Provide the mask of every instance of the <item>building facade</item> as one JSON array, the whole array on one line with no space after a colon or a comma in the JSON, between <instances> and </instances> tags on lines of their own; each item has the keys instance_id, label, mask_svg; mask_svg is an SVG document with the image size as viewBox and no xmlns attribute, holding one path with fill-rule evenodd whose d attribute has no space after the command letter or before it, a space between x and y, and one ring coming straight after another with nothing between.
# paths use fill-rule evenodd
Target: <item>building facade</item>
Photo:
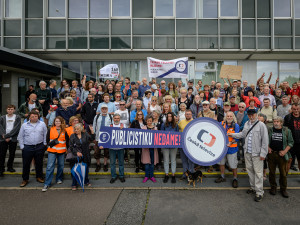
<instances>
[{"instance_id":1,"label":"building facade","mask_svg":"<svg viewBox=\"0 0 300 225\"><path fill-rule=\"evenodd\" d=\"M285 81L292 83L299 80L300 72L300 0L294 0L0 0L1 38L1 46L19 51L55 64L61 67L61 74L55 77L59 79L80 79L84 73L91 79L97 79L97 70L107 64L115 63L119 65L122 77L128 76L135 80L148 76L146 58L149 56L161 59L172 59L186 56L189 57L189 78L196 81L200 79L206 84L213 80L221 81L219 75L221 64L243 65L243 79L247 79L251 83L255 83L257 78L263 73L273 73L272 83L279 77L280 82Z\"/></svg>"}]
</instances>

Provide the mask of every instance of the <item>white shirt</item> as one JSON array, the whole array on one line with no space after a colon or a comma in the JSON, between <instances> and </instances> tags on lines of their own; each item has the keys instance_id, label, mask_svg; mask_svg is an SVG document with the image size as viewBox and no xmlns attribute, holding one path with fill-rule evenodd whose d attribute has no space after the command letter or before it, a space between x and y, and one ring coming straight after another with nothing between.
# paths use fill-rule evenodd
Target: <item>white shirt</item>
<instances>
[{"instance_id":1,"label":"white shirt","mask_svg":"<svg viewBox=\"0 0 300 225\"><path fill-rule=\"evenodd\" d=\"M127 109L126 109L123 111L119 109L120 110L115 111L115 114L119 114L120 116L120 123L124 124L124 126L129 127L129 122L130 118L129 117L129 113Z\"/></svg>"},{"instance_id":2,"label":"white shirt","mask_svg":"<svg viewBox=\"0 0 300 225\"><path fill-rule=\"evenodd\" d=\"M28 102L28 107L30 112L33 108L36 108L36 103L30 104Z\"/></svg>"},{"instance_id":3,"label":"white shirt","mask_svg":"<svg viewBox=\"0 0 300 225\"><path fill-rule=\"evenodd\" d=\"M16 117L16 116L14 113L12 117L8 117L10 116L6 115L6 134L10 133L12 131L13 127Z\"/></svg>"}]
</instances>

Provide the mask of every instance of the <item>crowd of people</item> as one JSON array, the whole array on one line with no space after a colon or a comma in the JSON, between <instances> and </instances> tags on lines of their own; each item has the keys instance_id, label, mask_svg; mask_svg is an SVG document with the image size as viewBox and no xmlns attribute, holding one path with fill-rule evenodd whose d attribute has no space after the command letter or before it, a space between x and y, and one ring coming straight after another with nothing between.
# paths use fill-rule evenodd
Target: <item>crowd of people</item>
<instances>
[{"instance_id":1,"label":"crowd of people","mask_svg":"<svg viewBox=\"0 0 300 225\"><path fill-rule=\"evenodd\" d=\"M237 189L238 185L237 169L239 162L244 163L249 176L250 188L247 193L255 193L255 200L260 201L264 194L263 183L266 178L266 169L269 168L269 180L271 187L270 193L275 196L277 188L275 177L276 165L280 169L280 190L283 197L288 197L287 188L287 174L290 169L299 170L295 166L296 158L300 170L300 81L294 83L290 86L288 82L279 83L279 78L274 85L270 83L272 72L269 79L265 81L264 74L258 79L256 84L249 85L247 81L223 79L224 83L212 81L211 84L203 84L201 80L196 83L192 80L188 80L185 86L181 80L176 83L163 80L158 83L155 78L149 81L145 78L140 81L131 81L129 77L122 77L118 80L88 81L85 76L80 82L74 80L70 83L66 80L62 80L57 90L57 81L51 79L48 84L44 81L40 81L37 90L31 85L26 93L26 100L18 109L13 105L6 106L7 114L0 117L0 177L5 172L5 157L9 148L9 158L7 164L7 171L14 172L13 164L18 141L22 150L23 166L23 180L20 186L24 187L28 184L31 164L35 165L37 181L44 184L43 191L47 191L51 184L56 161L57 165L56 183L61 184L63 180L63 171L66 160L72 168L79 159L87 164L85 184L91 186L88 176L92 156L96 159L96 165L95 172L99 172L103 166L104 173L108 171L110 162L111 176L110 183L114 183L118 177L121 182L125 182L124 171L124 163L130 159L130 153L134 151L135 172L145 171L144 183L148 181L157 182L154 176L154 170L164 168L165 175L163 180L165 184L169 179L169 167L171 163L171 182L176 184L176 160L178 152L182 161L183 172L188 172L193 173L200 167L190 160L181 149L169 148L159 149L151 148L147 149L143 148L108 149L98 145L99 134L102 126L128 128L182 132L189 122L199 117L207 117L218 121L228 134L228 149L227 154L218 165L200 168L207 171L220 170L220 176L215 181L216 183L225 182L225 168L228 167L233 174L232 186ZM44 151L48 151L48 158L45 179L43 173ZM77 190L77 181L73 177L72 190ZM118 158L119 174L116 173L116 162ZM99 162L102 155L104 156L103 165ZM180 179L187 179L184 173ZM95 150L91 156L91 148Z\"/></svg>"}]
</instances>

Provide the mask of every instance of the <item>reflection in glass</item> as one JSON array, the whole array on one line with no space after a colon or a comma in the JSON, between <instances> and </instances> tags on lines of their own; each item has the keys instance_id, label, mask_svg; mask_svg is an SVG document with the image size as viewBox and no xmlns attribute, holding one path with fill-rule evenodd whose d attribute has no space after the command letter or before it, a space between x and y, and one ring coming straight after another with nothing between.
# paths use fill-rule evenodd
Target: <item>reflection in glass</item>
<instances>
[{"instance_id":1,"label":"reflection in glass","mask_svg":"<svg viewBox=\"0 0 300 225\"><path fill-rule=\"evenodd\" d=\"M243 0L242 3L242 17L245 18L254 18L255 16L255 0Z\"/></svg>"},{"instance_id":2,"label":"reflection in glass","mask_svg":"<svg viewBox=\"0 0 300 225\"><path fill-rule=\"evenodd\" d=\"M199 13L198 17L201 18L217 18L218 16L218 0L203 0L198 2L199 6Z\"/></svg>"},{"instance_id":3,"label":"reflection in glass","mask_svg":"<svg viewBox=\"0 0 300 225\"><path fill-rule=\"evenodd\" d=\"M292 33L292 21L290 20L275 20L274 23L274 31L275 35L291 35Z\"/></svg>"},{"instance_id":4,"label":"reflection in glass","mask_svg":"<svg viewBox=\"0 0 300 225\"><path fill-rule=\"evenodd\" d=\"M22 12L22 0L5 0L5 17L12 18L21 18Z\"/></svg>"},{"instance_id":5,"label":"reflection in glass","mask_svg":"<svg viewBox=\"0 0 300 225\"><path fill-rule=\"evenodd\" d=\"M39 35L43 35L43 21L41 19L37 20L36 19L34 20L26 20L25 23L25 34L31 36Z\"/></svg>"},{"instance_id":6,"label":"reflection in glass","mask_svg":"<svg viewBox=\"0 0 300 225\"><path fill-rule=\"evenodd\" d=\"M278 62L276 61L257 61L257 79L260 78L263 73L265 73L265 81L267 80L270 73L271 71L273 75L271 79L270 84L275 84L276 80L278 76Z\"/></svg>"},{"instance_id":7,"label":"reflection in glass","mask_svg":"<svg viewBox=\"0 0 300 225\"><path fill-rule=\"evenodd\" d=\"M112 16L115 17L125 17L130 16L130 0L112 0Z\"/></svg>"},{"instance_id":8,"label":"reflection in glass","mask_svg":"<svg viewBox=\"0 0 300 225\"><path fill-rule=\"evenodd\" d=\"M153 16L153 0L132 0L132 17L135 18L152 18Z\"/></svg>"},{"instance_id":9,"label":"reflection in glass","mask_svg":"<svg viewBox=\"0 0 300 225\"><path fill-rule=\"evenodd\" d=\"M215 69L215 62L196 62L196 70L204 70L211 69Z\"/></svg>"},{"instance_id":10,"label":"reflection in glass","mask_svg":"<svg viewBox=\"0 0 300 225\"><path fill-rule=\"evenodd\" d=\"M65 35L66 31L66 21L64 20L58 20L54 19L56 20L47 20L47 35Z\"/></svg>"},{"instance_id":11,"label":"reflection in glass","mask_svg":"<svg viewBox=\"0 0 300 225\"><path fill-rule=\"evenodd\" d=\"M291 72L292 71L286 72L280 71L279 81L280 83L283 82L287 82L291 85L290 86L294 83L299 81L300 79L300 73L299 71Z\"/></svg>"},{"instance_id":12,"label":"reflection in glass","mask_svg":"<svg viewBox=\"0 0 300 225\"><path fill-rule=\"evenodd\" d=\"M109 49L109 38L107 37L90 37L90 49Z\"/></svg>"},{"instance_id":13,"label":"reflection in glass","mask_svg":"<svg viewBox=\"0 0 300 225\"><path fill-rule=\"evenodd\" d=\"M66 47L66 38L64 37L48 37L47 40L47 47L45 48L50 49L65 49Z\"/></svg>"},{"instance_id":14,"label":"reflection in glass","mask_svg":"<svg viewBox=\"0 0 300 225\"><path fill-rule=\"evenodd\" d=\"M175 21L173 20L155 20L155 29L154 31L156 35L166 35L175 34Z\"/></svg>"},{"instance_id":15,"label":"reflection in glass","mask_svg":"<svg viewBox=\"0 0 300 225\"><path fill-rule=\"evenodd\" d=\"M129 20L119 19L121 20L111 20L111 27L112 25L111 31L112 35L117 35L121 34L126 35L130 35L131 31L131 21Z\"/></svg>"},{"instance_id":16,"label":"reflection in glass","mask_svg":"<svg viewBox=\"0 0 300 225\"><path fill-rule=\"evenodd\" d=\"M173 37L155 37L155 49L175 49L175 38Z\"/></svg>"},{"instance_id":17,"label":"reflection in glass","mask_svg":"<svg viewBox=\"0 0 300 225\"><path fill-rule=\"evenodd\" d=\"M222 17L237 17L238 15L238 0L220 0L221 16Z\"/></svg>"},{"instance_id":18,"label":"reflection in glass","mask_svg":"<svg viewBox=\"0 0 300 225\"><path fill-rule=\"evenodd\" d=\"M176 17L179 18L195 18L196 16L196 0L185 0L183 1L176 1Z\"/></svg>"},{"instance_id":19,"label":"reflection in glass","mask_svg":"<svg viewBox=\"0 0 300 225\"><path fill-rule=\"evenodd\" d=\"M25 48L28 49L42 49L43 47L43 41L42 37L26 37L25 40Z\"/></svg>"},{"instance_id":20,"label":"reflection in glass","mask_svg":"<svg viewBox=\"0 0 300 225\"><path fill-rule=\"evenodd\" d=\"M216 81L216 72L195 72L195 83L199 82L198 81L198 80L202 80L202 83L205 84L210 84L212 80L213 81Z\"/></svg>"},{"instance_id":21,"label":"reflection in glass","mask_svg":"<svg viewBox=\"0 0 300 225\"><path fill-rule=\"evenodd\" d=\"M153 49L153 38L151 37L138 37L134 36L133 39L133 49Z\"/></svg>"},{"instance_id":22,"label":"reflection in glass","mask_svg":"<svg viewBox=\"0 0 300 225\"><path fill-rule=\"evenodd\" d=\"M270 39L271 38L258 37L258 49L269 49L271 48Z\"/></svg>"},{"instance_id":23,"label":"reflection in glass","mask_svg":"<svg viewBox=\"0 0 300 225\"><path fill-rule=\"evenodd\" d=\"M270 0L261 0L257 1L257 17L260 18L270 18Z\"/></svg>"},{"instance_id":24,"label":"reflection in glass","mask_svg":"<svg viewBox=\"0 0 300 225\"><path fill-rule=\"evenodd\" d=\"M21 38L9 37L5 37L4 40L4 47L12 49L21 49Z\"/></svg>"},{"instance_id":25,"label":"reflection in glass","mask_svg":"<svg viewBox=\"0 0 300 225\"><path fill-rule=\"evenodd\" d=\"M109 32L109 20L104 20L100 19L102 20L89 20L90 22L90 35L100 35L107 34L108 36Z\"/></svg>"},{"instance_id":26,"label":"reflection in glass","mask_svg":"<svg viewBox=\"0 0 300 225\"><path fill-rule=\"evenodd\" d=\"M243 49L255 49L256 47L256 41L255 37L243 37Z\"/></svg>"},{"instance_id":27,"label":"reflection in glass","mask_svg":"<svg viewBox=\"0 0 300 225\"><path fill-rule=\"evenodd\" d=\"M196 20L178 20L180 19L176 20L176 34L179 35L195 35L196 33Z\"/></svg>"},{"instance_id":28,"label":"reflection in glass","mask_svg":"<svg viewBox=\"0 0 300 225\"><path fill-rule=\"evenodd\" d=\"M218 49L218 38L216 37L199 37L198 40L198 48L201 49Z\"/></svg>"},{"instance_id":29,"label":"reflection in glass","mask_svg":"<svg viewBox=\"0 0 300 225\"><path fill-rule=\"evenodd\" d=\"M111 40L111 48L114 49L129 49L131 48L131 44L130 37L112 37Z\"/></svg>"},{"instance_id":30,"label":"reflection in glass","mask_svg":"<svg viewBox=\"0 0 300 225\"><path fill-rule=\"evenodd\" d=\"M51 17L65 17L65 0L48 0L48 16Z\"/></svg>"},{"instance_id":31,"label":"reflection in glass","mask_svg":"<svg viewBox=\"0 0 300 225\"><path fill-rule=\"evenodd\" d=\"M221 20L220 23L220 33L226 35L238 35L239 33L239 20Z\"/></svg>"},{"instance_id":32,"label":"reflection in glass","mask_svg":"<svg viewBox=\"0 0 300 225\"><path fill-rule=\"evenodd\" d=\"M30 0L26 0L25 3L25 17L28 18L42 18L43 16L43 1Z\"/></svg>"},{"instance_id":33,"label":"reflection in glass","mask_svg":"<svg viewBox=\"0 0 300 225\"><path fill-rule=\"evenodd\" d=\"M291 71L292 70L299 71L299 63L297 62L281 62L280 65L280 71L285 70Z\"/></svg>"},{"instance_id":34,"label":"reflection in glass","mask_svg":"<svg viewBox=\"0 0 300 225\"><path fill-rule=\"evenodd\" d=\"M173 0L156 0L156 16L173 16Z\"/></svg>"},{"instance_id":35,"label":"reflection in glass","mask_svg":"<svg viewBox=\"0 0 300 225\"><path fill-rule=\"evenodd\" d=\"M271 32L270 20L257 20L257 34L259 35L268 36L272 33Z\"/></svg>"},{"instance_id":36,"label":"reflection in glass","mask_svg":"<svg viewBox=\"0 0 300 225\"><path fill-rule=\"evenodd\" d=\"M68 48L71 49L87 49L87 38L85 37L69 37L68 42Z\"/></svg>"},{"instance_id":37,"label":"reflection in glass","mask_svg":"<svg viewBox=\"0 0 300 225\"><path fill-rule=\"evenodd\" d=\"M87 33L87 20L69 20L69 35L86 35Z\"/></svg>"},{"instance_id":38,"label":"reflection in glass","mask_svg":"<svg viewBox=\"0 0 300 225\"><path fill-rule=\"evenodd\" d=\"M21 20L5 20L4 23L4 35L7 36L21 36Z\"/></svg>"},{"instance_id":39,"label":"reflection in glass","mask_svg":"<svg viewBox=\"0 0 300 225\"><path fill-rule=\"evenodd\" d=\"M240 41L239 37L221 37L221 48L224 49L239 49L240 47Z\"/></svg>"},{"instance_id":40,"label":"reflection in glass","mask_svg":"<svg viewBox=\"0 0 300 225\"><path fill-rule=\"evenodd\" d=\"M153 33L153 20L144 20L140 19L138 20L133 20L132 24L133 28L133 34L144 35L150 34L151 36Z\"/></svg>"},{"instance_id":41,"label":"reflection in glass","mask_svg":"<svg viewBox=\"0 0 300 225\"><path fill-rule=\"evenodd\" d=\"M203 35L217 35L218 33L218 20L198 20L198 34Z\"/></svg>"},{"instance_id":42,"label":"reflection in glass","mask_svg":"<svg viewBox=\"0 0 300 225\"><path fill-rule=\"evenodd\" d=\"M274 0L274 17L291 17L291 1L289 0Z\"/></svg>"},{"instance_id":43,"label":"reflection in glass","mask_svg":"<svg viewBox=\"0 0 300 225\"><path fill-rule=\"evenodd\" d=\"M69 0L69 18L87 18L88 12L87 5L87 0Z\"/></svg>"},{"instance_id":44,"label":"reflection in glass","mask_svg":"<svg viewBox=\"0 0 300 225\"><path fill-rule=\"evenodd\" d=\"M196 45L197 45L196 41L196 37L178 37L177 35L176 42L176 48L179 49L196 49Z\"/></svg>"},{"instance_id":45,"label":"reflection in glass","mask_svg":"<svg viewBox=\"0 0 300 225\"><path fill-rule=\"evenodd\" d=\"M90 18L109 18L109 14L110 10L109 5L109 0L90 0Z\"/></svg>"},{"instance_id":46,"label":"reflection in glass","mask_svg":"<svg viewBox=\"0 0 300 225\"><path fill-rule=\"evenodd\" d=\"M275 48L278 49L291 49L292 47L292 38L288 37L275 37Z\"/></svg>"},{"instance_id":47,"label":"reflection in glass","mask_svg":"<svg viewBox=\"0 0 300 225\"><path fill-rule=\"evenodd\" d=\"M255 20L243 20L243 35L255 35Z\"/></svg>"}]
</instances>

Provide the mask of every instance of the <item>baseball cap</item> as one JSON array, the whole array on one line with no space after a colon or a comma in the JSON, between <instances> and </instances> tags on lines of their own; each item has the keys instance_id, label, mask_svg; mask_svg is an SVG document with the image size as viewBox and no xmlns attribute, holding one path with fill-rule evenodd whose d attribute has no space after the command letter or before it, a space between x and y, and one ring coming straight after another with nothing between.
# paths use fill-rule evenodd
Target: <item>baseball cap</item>
<instances>
[{"instance_id":1,"label":"baseball cap","mask_svg":"<svg viewBox=\"0 0 300 225\"><path fill-rule=\"evenodd\" d=\"M247 112L248 115L252 115L257 113L255 109L249 109Z\"/></svg>"},{"instance_id":2,"label":"baseball cap","mask_svg":"<svg viewBox=\"0 0 300 225\"><path fill-rule=\"evenodd\" d=\"M203 100L202 105L206 104L209 105L210 104L209 101L204 101Z\"/></svg>"},{"instance_id":3,"label":"baseball cap","mask_svg":"<svg viewBox=\"0 0 300 225\"><path fill-rule=\"evenodd\" d=\"M135 82L131 82L131 85L135 85Z\"/></svg>"},{"instance_id":4,"label":"baseball cap","mask_svg":"<svg viewBox=\"0 0 300 225\"><path fill-rule=\"evenodd\" d=\"M228 102L226 102L225 101L224 106L230 106L232 105Z\"/></svg>"},{"instance_id":5,"label":"baseball cap","mask_svg":"<svg viewBox=\"0 0 300 225\"><path fill-rule=\"evenodd\" d=\"M101 110L103 108L108 108L107 104L102 104L101 106Z\"/></svg>"},{"instance_id":6,"label":"baseball cap","mask_svg":"<svg viewBox=\"0 0 300 225\"><path fill-rule=\"evenodd\" d=\"M158 87L154 84L152 84L151 88L156 90L157 88Z\"/></svg>"},{"instance_id":7,"label":"baseball cap","mask_svg":"<svg viewBox=\"0 0 300 225\"><path fill-rule=\"evenodd\" d=\"M239 80L233 80L233 82L237 82Z\"/></svg>"},{"instance_id":8,"label":"baseball cap","mask_svg":"<svg viewBox=\"0 0 300 225\"><path fill-rule=\"evenodd\" d=\"M232 95L232 96L229 97L229 99L234 98L236 97Z\"/></svg>"},{"instance_id":9,"label":"baseball cap","mask_svg":"<svg viewBox=\"0 0 300 225\"><path fill-rule=\"evenodd\" d=\"M194 81L192 80L187 81L190 83L194 83Z\"/></svg>"}]
</instances>

